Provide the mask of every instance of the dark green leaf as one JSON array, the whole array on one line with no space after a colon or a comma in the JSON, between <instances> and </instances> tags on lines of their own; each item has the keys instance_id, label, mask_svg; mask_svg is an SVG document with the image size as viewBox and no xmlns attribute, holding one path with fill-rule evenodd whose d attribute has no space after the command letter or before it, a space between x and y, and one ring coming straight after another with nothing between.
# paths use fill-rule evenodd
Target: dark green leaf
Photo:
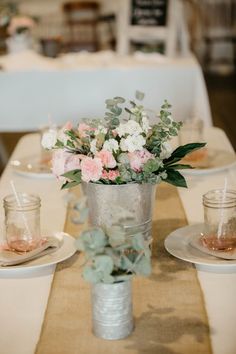
<instances>
[{"instance_id":1,"label":"dark green leaf","mask_svg":"<svg viewBox=\"0 0 236 354\"><path fill-rule=\"evenodd\" d=\"M173 169L168 169L170 170L166 170L167 176L168 177L164 179L164 181L178 187L182 187L187 188L187 186L185 178L177 171Z\"/></svg>"},{"instance_id":2,"label":"dark green leaf","mask_svg":"<svg viewBox=\"0 0 236 354\"><path fill-rule=\"evenodd\" d=\"M78 185L80 183L75 181L71 182L67 181L62 185L61 189L67 189L72 188Z\"/></svg>"},{"instance_id":3,"label":"dark green leaf","mask_svg":"<svg viewBox=\"0 0 236 354\"><path fill-rule=\"evenodd\" d=\"M175 164L171 165L168 165L168 169L173 169L177 170L184 169L192 169L194 168L190 165L184 164Z\"/></svg>"},{"instance_id":4,"label":"dark green leaf","mask_svg":"<svg viewBox=\"0 0 236 354\"><path fill-rule=\"evenodd\" d=\"M73 181L76 181L77 183L81 183L81 171L77 169L75 170L74 170L64 173L62 176L67 178Z\"/></svg>"},{"instance_id":5,"label":"dark green leaf","mask_svg":"<svg viewBox=\"0 0 236 354\"><path fill-rule=\"evenodd\" d=\"M190 143L182 146L180 146L172 152L171 156L167 159L163 160L163 162L165 166L173 163L179 161L188 154L205 146L207 144L205 143Z\"/></svg>"},{"instance_id":6,"label":"dark green leaf","mask_svg":"<svg viewBox=\"0 0 236 354\"><path fill-rule=\"evenodd\" d=\"M59 148L63 148L64 147L64 143L57 139L57 141L55 145L55 146Z\"/></svg>"}]
</instances>

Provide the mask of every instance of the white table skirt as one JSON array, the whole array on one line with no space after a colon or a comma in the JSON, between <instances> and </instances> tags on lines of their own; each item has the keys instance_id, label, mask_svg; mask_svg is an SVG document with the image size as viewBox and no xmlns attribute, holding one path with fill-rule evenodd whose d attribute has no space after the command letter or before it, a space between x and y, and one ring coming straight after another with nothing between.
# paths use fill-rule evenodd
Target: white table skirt
<instances>
[{"instance_id":1,"label":"white table skirt","mask_svg":"<svg viewBox=\"0 0 236 354\"><path fill-rule=\"evenodd\" d=\"M0 274L0 320L1 328L0 332L1 354L33 354L40 332L50 290L54 267L49 267L41 273L14 275L9 278ZM211 337L214 354L236 354L235 332L236 320L236 273L230 274L221 274L198 271L198 275L204 296L211 329ZM1 199L10 192L9 180L13 179L19 191L36 192L42 197L42 226L50 232L63 229L66 210L63 199L63 192L59 190L59 185L54 180L26 178L14 174L9 165L5 171L0 182L0 195ZM189 190L180 189L180 195L189 223L201 222L203 217L201 199L202 194L208 190L223 186L224 176L228 177L229 185L236 188L234 179L236 172L236 168L209 175L188 178ZM18 145L12 157L19 158L30 154L39 152L39 136L32 134L24 137ZM221 141L221 149L232 150L227 138L221 130L214 128L209 131L210 141ZM3 209L0 213L1 227L3 227Z\"/></svg>"},{"instance_id":2,"label":"white table skirt","mask_svg":"<svg viewBox=\"0 0 236 354\"><path fill-rule=\"evenodd\" d=\"M105 60L100 59L94 60L92 54L83 57L83 65L79 60L78 65L60 67L52 62L49 69L37 67L30 70L4 71L0 72L0 131L20 131L34 130L48 123L48 115L55 122L61 124L68 120L76 122L80 119L86 117L100 118L104 116L105 110L105 99L117 96L122 96L128 99L133 99L136 90L143 91L146 95L144 106L158 112L165 98L173 105L173 114L176 120L183 120L187 118L197 117L202 119L208 127L212 122L207 92L201 69L194 57L182 59L166 59L159 60L152 57L140 59L133 57L122 58L116 56L112 56ZM84 62L88 63L87 67Z\"/></svg>"}]
</instances>

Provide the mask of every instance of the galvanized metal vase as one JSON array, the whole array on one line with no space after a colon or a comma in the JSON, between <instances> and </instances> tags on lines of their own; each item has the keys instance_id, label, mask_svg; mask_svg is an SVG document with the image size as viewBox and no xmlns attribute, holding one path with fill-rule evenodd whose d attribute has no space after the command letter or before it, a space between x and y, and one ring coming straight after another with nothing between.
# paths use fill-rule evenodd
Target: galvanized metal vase
<instances>
[{"instance_id":1,"label":"galvanized metal vase","mask_svg":"<svg viewBox=\"0 0 236 354\"><path fill-rule=\"evenodd\" d=\"M109 226L117 224L124 226L127 234L131 236L140 231L143 235L144 239L151 243L151 238L152 214L155 196L156 186L151 184L140 184L108 185L92 183L87 184L83 184L83 188L87 196L89 209L90 223L95 226L100 226L104 225Z\"/></svg>"},{"instance_id":2,"label":"galvanized metal vase","mask_svg":"<svg viewBox=\"0 0 236 354\"><path fill-rule=\"evenodd\" d=\"M133 328L132 296L132 289L131 280L110 284L99 283L92 285L92 309L93 329L93 333L98 337L109 340L118 340L127 337L132 332Z\"/></svg>"}]
</instances>

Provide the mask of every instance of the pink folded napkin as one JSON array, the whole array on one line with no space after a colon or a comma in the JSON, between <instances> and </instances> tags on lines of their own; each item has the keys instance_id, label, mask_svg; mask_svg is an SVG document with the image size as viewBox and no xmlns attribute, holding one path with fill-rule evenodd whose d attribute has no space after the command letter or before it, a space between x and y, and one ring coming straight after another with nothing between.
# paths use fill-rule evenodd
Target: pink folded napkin
<instances>
[{"instance_id":1,"label":"pink folded napkin","mask_svg":"<svg viewBox=\"0 0 236 354\"><path fill-rule=\"evenodd\" d=\"M50 254L54 252L60 248L63 242L64 241L62 241L55 237L47 237L41 246L31 251L19 253L20 252L15 252L3 247L3 248L0 252L0 266L4 267L9 266L18 265L37 258L42 257L48 254Z\"/></svg>"},{"instance_id":2,"label":"pink folded napkin","mask_svg":"<svg viewBox=\"0 0 236 354\"><path fill-rule=\"evenodd\" d=\"M190 245L195 248L204 253L207 254L220 258L227 260L236 260L236 249L235 249L231 251L218 251L209 249L202 244L201 241L201 235L193 235L190 241Z\"/></svg>"}]
</instances>

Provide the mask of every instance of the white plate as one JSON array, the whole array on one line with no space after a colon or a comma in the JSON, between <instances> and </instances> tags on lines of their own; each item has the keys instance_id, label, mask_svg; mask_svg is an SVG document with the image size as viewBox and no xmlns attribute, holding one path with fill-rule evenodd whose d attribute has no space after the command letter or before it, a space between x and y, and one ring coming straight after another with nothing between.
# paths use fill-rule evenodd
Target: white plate
<instances>
[{"instance_id":1,"label":"white plate","mask_svg":"<svg viewBox=\"0 0 236 354\"><path fill-rule=\"evenodd\" d=\"M0 274L5 273L10 273L18 271L30 271L39 269L43 267L45 267L56 264L65 260L70 257L76 252L75 243L75 239L71 236L67 234L63 233L63 243L61 247L56 251L55 252L33 260L19 265L4 267L0 266Z\"/></svg>"},{"instance_id":2,"label":"white plate","mask_svg":"<svg viewBox=\"0 0 236 354\"><path fill-rule=\"evenodd\" d=\"M182 170L182 173L188 175L200 175L214 173L219 172L232 167L236 165L236 157L235 153L230 152L222 150L213 149L209 149L208 152L208 162L209 160L207 167L200 167L202 168L197 167L193 169ZM191 166L191 161L187 162L184 163L189 163Z\"/></svg>"},{"instance_id":3,"label":"white plate","mask_svg":"<svg viewBox=\"0 0 236 354\"><path fill-rule=\"evenodd\" d=\"M37 178L54 178L53 174L52 174L50 166L42 163L40 156L36 155L32 155L34 156L29 156L24 158L13 160L10 163L14 170L14 171L23 176Z\"/></svg>"},{"instance_id":4,"label":"white plate","mask_svg":"<svg viewBox=\"0 0 236 354\"><path fill-rule=\"evenodd\" d=\"M168 236L165 241L165 247L168 252L172 255L180 259L194 264L198 270L202 270L211 272L224 273L232 273L236 272L236 260L226 260L215 257L204 253L196 249L190 245L191 238L195 235L199 235L203 230L204 224L198 224L196 225L192 225L177 229Z\"/></svg>"}]
</instances>

